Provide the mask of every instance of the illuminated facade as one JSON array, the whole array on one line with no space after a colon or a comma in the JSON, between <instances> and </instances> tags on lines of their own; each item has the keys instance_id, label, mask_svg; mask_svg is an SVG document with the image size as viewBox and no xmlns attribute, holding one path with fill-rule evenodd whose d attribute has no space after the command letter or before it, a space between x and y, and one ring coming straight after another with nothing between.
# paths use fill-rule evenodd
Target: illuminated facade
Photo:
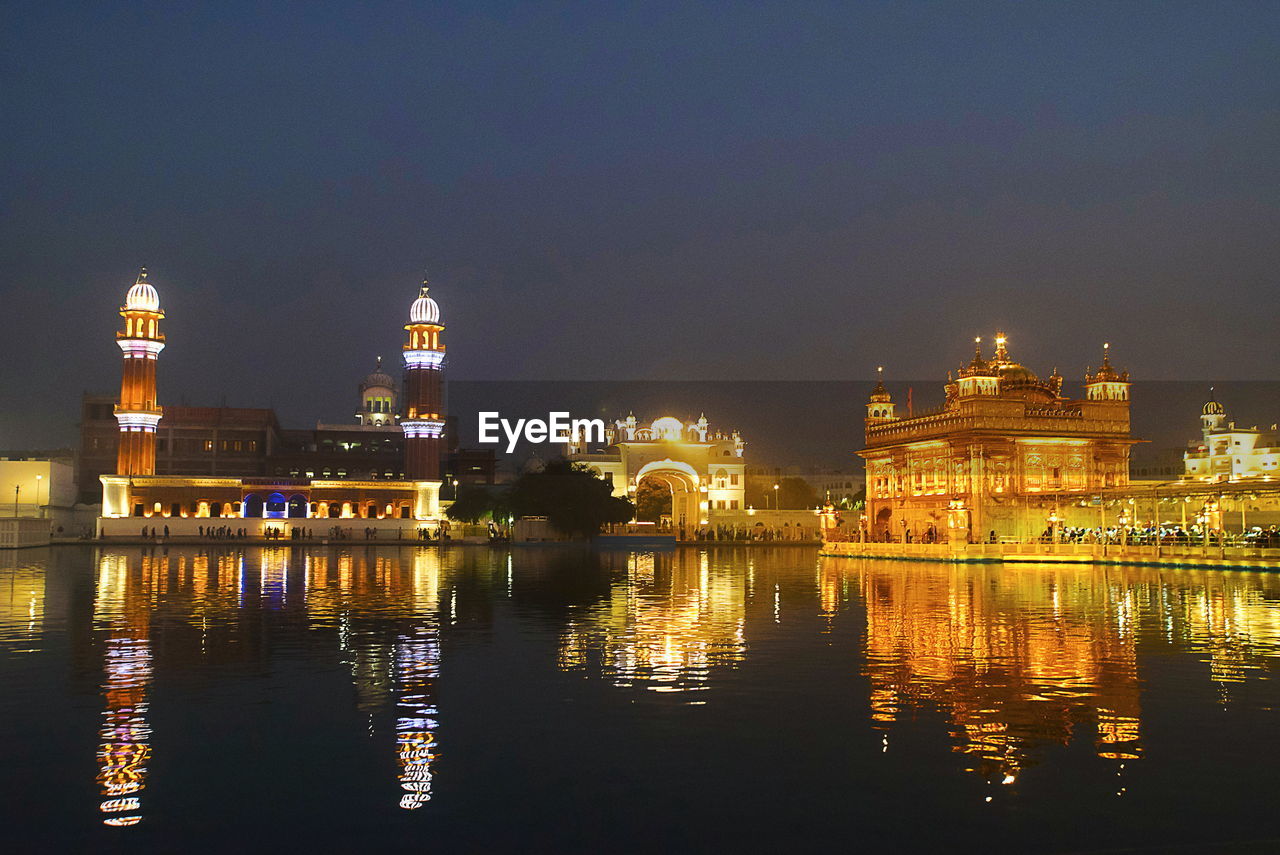
<instances>
[{"instance_id":1,"label":"illuminated facade","mask_svg":"<svg viewBox=\"0 0 1280 855\"><path fill-rule=\"evenodd\" d=\"M1085 398L1073 401L1062 394L1063 379L1056 371L1045 381L1010 356L1006 337L998 333L993 359L984 359L979 339L972 361L947 381L944 406L932 412L901 416L884 384L879 382L870 396L865 421L865 447L858 453L867 461L867 535L878 540L927 537L984 539L990 534L1025 537L1039 534L1059 495L1127 485L1130 436L1128 373L1114 369L1106 352L1099 370L1085 372Z\"/></svg>"},{"instance_id":2,"label":"illuminated facade","mask_svg":"<svg viewBox=\"0 0 1280 855\"><path fill-rule=\"evenodd\" d=\"M680 527L706 525L717 517L725 518L746 510L745 442L737 430L729 434L711 430L705 414L688 423L666 415L646 425L631 414L606 428L604 448L592 450L584 438L568 443L566 454L569 459L587 465L598 475L613 484L614 496L634 499L639 485L648 478L663 484L672 492L672 523Z\"/></svg>"},{"instance_id":3,"label":"illuminated facade","mask_svg":"<svg viewBox=\"0 0 1280 855\"><path fill-rule=\"evenodd\" d=\"M1274 423L1269 430L1261 430L1256 426L1247 429L1238 427L1233 421L1229 421L1224 406L1215 400L1211 391L1210 400L1203 406L1201 415L1202 435L1200 440L1191 442L1184 456L1184 479L1211 482L1226 482L1256 479L1267 481L1280 477L1280 436Z\"/></svg>"},{"instance_id":4,"label":"illuminated facade","mask_svg":"<svg viewBox=\"0 0 1280 855\"><path fill-rule=\"evenodd\" d=\"M157 401L156 360L165 343L158 324L163 317L159 295L144 271L129 290L120 313L125 327L116 337L125 357L120 402L114 409L120 433L116 473L103 476L101 533L137 535L136 517L162 524L177 534L195 534L207 519L256 520L235 525L253 536L272 530L286 537L290 527L308 519L362 519L367 526L400 530L439 520L440 458L444 421L441 388L444 353L439 307L426 293L426 285L411 307L404 356L406 372L406 415L395 428L395 382L379 368L361 384L361 424L350 427L352 431L403 431L403 460L383 477L344 477L345 471L317 479L313 474L245 473L203 476L156 474L156 431L165 416ZM249 443L247 455L267 454L269 442L238 437L223 442Z\"/></svg>"},{"instance_id":5,"label":"illuminated facade","mask_svg":"<svg viewBox=\"0 0 1280 855\"><path fill-rule=\"evenodd\" d=\"M445 349L440 337L443 330L438 305L428 294L428 287L424 280L420 295L411 306L410 323L404 327L408 335L403 351L406 382L406 409L401 424L405 439L405 468L408 479L439 483L439 463L445 423L443 419L442 377Z\"/></svg>"},{"instance_id":6,"label":"illuminated facade","mask_svg":"<svg viewBox=\"0 0 1280 855\"><path fill-rule=\"evenodd\" d=\"M116 336L123 360L121 391L115 414L120 430L116 472L122 476L147 476L155 473L155 432L163 413L157 402L156 371L158 356L166 344L158 325L164 317L156 289L147 280L147 271L143 267L135 284L128 290L125 303L119 312L125 323Z\"/></svg>"}]
</instances>

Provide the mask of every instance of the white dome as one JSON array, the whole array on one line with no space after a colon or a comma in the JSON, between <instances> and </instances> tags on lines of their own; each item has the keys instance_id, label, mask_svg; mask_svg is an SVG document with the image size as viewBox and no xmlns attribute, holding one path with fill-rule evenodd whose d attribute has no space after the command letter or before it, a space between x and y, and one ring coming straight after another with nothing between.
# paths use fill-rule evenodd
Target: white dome
<instances>
[{"instance_id":1,"label":"white dome","mask_svg":"<svg viewBox=\"0 0 1280 855\"><path fill-rule=\"evenodd\" d=\"M147 280L147 271L143 267L136 282L127 293L124 309L155 312L159 311L160 302L157 291Z\"/></svg>"},{"instance_id":2,"label":"white dome","mask_svg":"<svg viewBox=\"0 0 1280 855\"><path fill-rule=\"evenodd\" d=\"M410 315L411 323L439 324L440 313L438 305L427 293L427 287L424 282L420 295L411 306Z\"/></svg>"}]
</instances>

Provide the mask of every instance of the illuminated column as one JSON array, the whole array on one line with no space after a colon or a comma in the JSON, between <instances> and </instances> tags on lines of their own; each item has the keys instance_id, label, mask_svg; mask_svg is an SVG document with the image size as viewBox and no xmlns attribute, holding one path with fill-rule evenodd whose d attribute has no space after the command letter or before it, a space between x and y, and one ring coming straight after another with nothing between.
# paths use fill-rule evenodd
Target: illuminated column
<instances>
[{"instance_id":1,"label":"illuminated column","mask_svg":"<svg viewBox=\"0 0 1280 855\"><path fill-rule=\"evenodd\" d=\"M159 322L164 317L156 290L147 280L147 271L143 267L136 282L127 293L125 304L120 311L125 326L117 334L117 342L122 351L123 367L120 400L115 410L120 432L116 473L123 476L152 475L155 471L155 430L163 413L156 400L156 366L158 354L165 346L164 337L159 330Z\"/></svg>"},{"instance_id":2,"label":"illuminated column","mask_svg":"<svg viewBox=\"0 0 1280 855\"><path fill-rule=\"evenodd\" d=\"M429 295L425 280L420 295L412 304L404 349L405 373L404 405L405 411L401 424L405 437L405 471L407 479L417 481L439 481L439 468L444 427L442 392L442 371L445 349L439 338L445 327L440 322L438 305Z\"/></svg>"}]
</instances>

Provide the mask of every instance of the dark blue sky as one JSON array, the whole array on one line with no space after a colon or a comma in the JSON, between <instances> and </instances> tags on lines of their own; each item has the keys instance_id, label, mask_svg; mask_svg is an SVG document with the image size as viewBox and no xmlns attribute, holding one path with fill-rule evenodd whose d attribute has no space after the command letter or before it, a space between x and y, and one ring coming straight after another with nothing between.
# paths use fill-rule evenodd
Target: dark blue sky
<instances>
[{"instance_id":1,"label":"dark blue sky","mask_svg":"<svg viewBox=\"0 0 1280 855\"><path fill-rule=\"evenodd\" d=\"M5 343L0 448L69 439L81 388L112 393L119 382L114 313L139 264L149 265L170 319L161 368L161 402L275 404L289 423L349 414L355 383L379 353L393 358L420 272L429 271L447 323L452 377L479 379L864 378L881 362L894 377L937 378L969 356L971 338L1003 326L1031 366L1076 378L1108 338L1119 361L1143 379L1274 379L1280 231L1280 5L1273 3L749 4L253 3L5 3L0 80L0 333Z\"/></svg>"}]
</instances>

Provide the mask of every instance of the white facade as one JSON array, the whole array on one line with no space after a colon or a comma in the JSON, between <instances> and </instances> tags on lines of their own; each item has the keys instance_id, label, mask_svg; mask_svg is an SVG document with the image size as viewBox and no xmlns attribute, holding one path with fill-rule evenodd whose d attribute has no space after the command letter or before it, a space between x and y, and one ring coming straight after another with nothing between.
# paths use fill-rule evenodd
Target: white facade
<instances>
[{"instance_id":1,"label":"white facade","mask_svg":"<svg viewBox=\"0 0 1280 855\"><path fill-rule=\"evenodd\" d=\"M1234 422L1228 420L1226 412L1221 404L1211 399L1202 409L1202 435L1200 441L1193 441L1184 455L1184 479L1213 482L1234 481L1250 479L1272 480L1280 478L1280 436L1274 423L1269 430L1261 430L1256 426L1247 429L1237 427Z\"/></svg>"}]
</instances>

